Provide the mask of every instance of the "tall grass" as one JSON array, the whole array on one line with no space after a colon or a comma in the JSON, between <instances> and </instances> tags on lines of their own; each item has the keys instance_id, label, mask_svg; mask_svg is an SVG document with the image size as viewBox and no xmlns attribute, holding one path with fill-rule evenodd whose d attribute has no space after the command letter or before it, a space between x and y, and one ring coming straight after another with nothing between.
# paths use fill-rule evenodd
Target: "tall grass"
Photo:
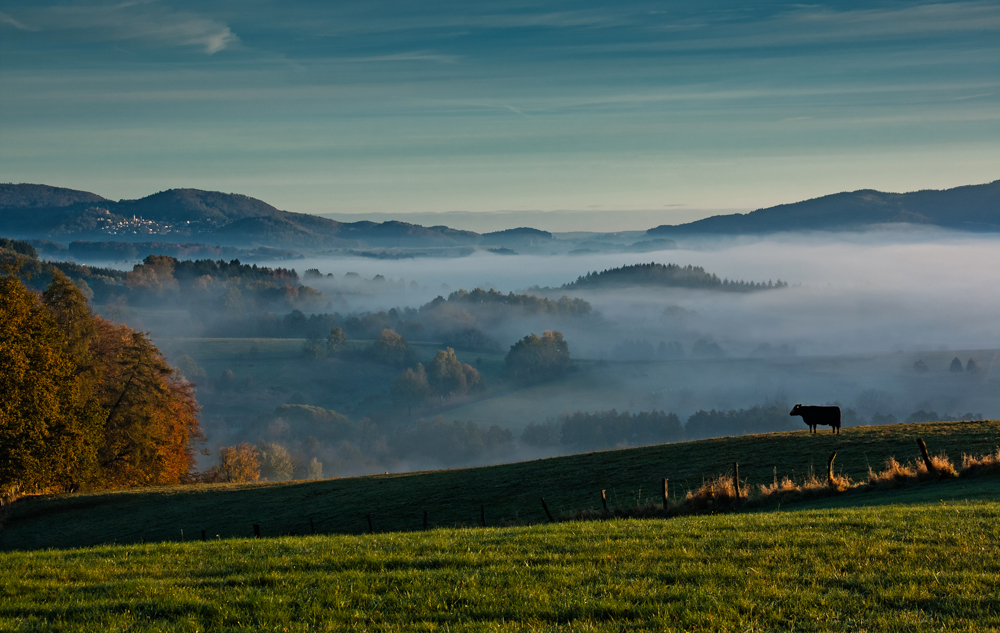
<instances>
[{"instance_id":1,"label":"tall grass","mask_svg":"<svg viewBox=\"0 0 1000 633\"><path fill-rule=\"evenodd\" d=\"M870 468L866 480L854 481L848 476L831 472L827 478L820 478L812 471L799 480L784 475L780 480L776 476L772 484L761 484L754 488L736 480L732 473L722 474L704 480L701 486L687 492L681 500L671 500L666 505L650 502L632 507L619 507L607 513L588 511L563 513L561 520L583 520L612 517L663 517L757 509L836 495L851 491L901 488L919 483L953 478L1000 474L1000 447L994 452L980 457L964 455L961 467L956 467L944 452L930 458L933 471L929 470L921 458L903 464L893 457L886 459L883 469L878 471Z\"/></svg>"}]
</instances>

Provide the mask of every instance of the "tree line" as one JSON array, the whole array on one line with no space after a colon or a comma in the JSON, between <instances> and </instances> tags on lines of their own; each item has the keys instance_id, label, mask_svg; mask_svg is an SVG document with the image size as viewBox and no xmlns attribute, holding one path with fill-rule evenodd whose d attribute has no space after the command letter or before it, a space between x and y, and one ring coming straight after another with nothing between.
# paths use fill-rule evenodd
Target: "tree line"
<instances>
[{"instance_id":1,"label":"tree line","mask_svg":"<svg viewBox=\"0 0 1000 633\"><path fill-rule=\"evenodd\" d=\"M563 285L562 289L590 289L637 286L651 286L717 290L732 292L747 292L783 288L788 286L787 282L780 281L757 282L720 278L715 274L706 272L704 268L690 265L682 266L675 264L662 264L654 263L627 265L617 268L612 268L599 272L595 271L579 277L575 281Z\"/></svg>"}]
</instances>

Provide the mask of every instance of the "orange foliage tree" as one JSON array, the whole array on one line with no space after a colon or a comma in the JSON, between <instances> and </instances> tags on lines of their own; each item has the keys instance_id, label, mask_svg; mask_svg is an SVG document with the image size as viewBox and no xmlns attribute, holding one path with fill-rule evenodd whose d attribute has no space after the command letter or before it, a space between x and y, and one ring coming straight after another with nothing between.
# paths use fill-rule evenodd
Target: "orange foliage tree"
<instances>
[{"instance_id":1,"label":"orange foliage tree","mask_svg":"<svg viewBox=\"0 0 1000 633\"><path fill-rule=\"evenodd\" d=\"M70 280L58 272L41 299L12 274L0 276L0 390L5 394L0 403L0 490L8 499L25 492L175 484L187 481L194 466L194 448L202 438L194 389L167 361L145 333L91 315L85 298Z\"/></svg>"}]
</instances>

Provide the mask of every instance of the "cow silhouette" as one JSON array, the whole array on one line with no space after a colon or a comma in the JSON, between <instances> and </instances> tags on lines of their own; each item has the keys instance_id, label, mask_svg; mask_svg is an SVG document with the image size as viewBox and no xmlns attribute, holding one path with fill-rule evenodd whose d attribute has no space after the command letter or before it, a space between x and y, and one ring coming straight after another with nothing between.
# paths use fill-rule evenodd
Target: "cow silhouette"
<instances>
[{"instance_id":1,"label":"cow silhouette","mask_svg":"<svg viewBox=\"0 0 1000 633\"><path fill-rule=\"evenodd\" d=\"M830 426L834 434L839 434L841 423L841 411L839 407L835 406L804 406L800 404L796 404L790 412L790 416L801 416L810 429L811 434L817 432L817 426L821 425Z\"/></svg>"}]
</instances>

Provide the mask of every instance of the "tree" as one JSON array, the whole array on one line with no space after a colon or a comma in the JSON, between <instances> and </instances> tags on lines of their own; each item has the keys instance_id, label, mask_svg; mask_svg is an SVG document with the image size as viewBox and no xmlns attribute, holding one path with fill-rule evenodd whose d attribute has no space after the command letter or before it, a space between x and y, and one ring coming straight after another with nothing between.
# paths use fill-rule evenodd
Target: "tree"
<instances>
[{"instance_id":1,"label":"tree","mask_svg":"<svg viewBox=\"0 0 1000 633\"><path fill-rule=\"evenodd\" d=\"M390 388L390 395L394 403L400 406L407 406L408 416L412 411L412 407L421 403L430 395L431 391L426 373L423 365L418 363L415 371L409 368L403 371Z\"/></svg>"},{"instance_id":2,"label":"tree","mask_svg":"<svg viewBox=\"0 0 1000 633\"><path fill-rule=\"evenodd\" d=\"M545 331L541 338L533 333L512 345L505 359L506 370L509 376L516 381L525 384L557 377L569 370L571 363L568 345L559 331Z\"/></svg>"},{"instance_id":3,"label":"tree","mask_svg":"<svg viewBox=\"0 0 1000 633\"><path fill-rule=\"evenodd\" d=\"M347 340L342 328L338 327L331 328L331 330L326 339L327 354L334 356L340 353L346 348Z\"/></svg>"},{"instance_id":4,"label":"tree","mask_svg":"<svg viewBox=\"0 0 1000 633\"><path fill-rule=\"evenodd\" d=\"M0 277L0 418L0 498L12 499L21 493L54 489L71 489L79 478L94 470L101 416L97 403L83 394L77 374L77 364L70 353L69 344L56 318L18 278L10 275Z\"/></svg>"},{"instance_id":5,"label":"tree","mask_svg":"<svg viewBox=\"0 0 1000 633\"><path fill-rule=\"evenodd\" d=\"M199 408L195 399L193 386L183 378L180 372L168 364L162 354L144 333L94 317L97 334L92 350L99 375L97 395L102 407L106 413L98 456L100 472L92 484L96 487L123 487L139 485L162 485L182 483L194 466L194 446L203 439L198 420Z\"/></svg>"},{"instance_id":6,"label":"tree","mask_svg":"<svg viewBox=\"0 0 1000 633\"><path fill-rule=\"evenodd\" d=\"M409 356L408 346L406 340L392 329L386 328L379 335L374 343L369 349L372 359L380 363L390 365L401 366L405 364Z\"/></svg>"},{"instance_id":7,"label":"tree","mask_svg":"<svg viewBox=\"0 0 1000 633\"><path fill-rule=\"evenodd\" d=\"M303 345L302 352L305 357L311 359L320 359L325 356L326 350L319 335L314 332L310 332L307 337Z\"/></svg>"},{"instance_id":8,"label":"tree","mask_svg":"<svg viewBox=\"0 0 1000 633\"><path fill-rule=\"evenodd\" d=\"M438 395L445 396L456 394L464 394L468 388L465 374L462 364L458 361L454 349L449 347L445 350L438 350L434 358L428 366L427 380L432 390Z\"/></svg>"},{"instance_id":9,"label":"tree","mask_svg":"<svg viewBox=\"0 0 1000 633\"><path fill-rule=\"evenodd\" d=\"M479 371L470 365L464 363L461 365L464 374L468 391L473 391L479 388L482 383L481 377Z\"/></svg>"},{"instance_id":10,"label":"tree","mask_svg":"<svg viewBox=\"0 0 1000 633\"><path fill-rule=\"evenodd\" d=\"M963 367L962 363L958 357L955 357L952 361L950 365L950 371L954 373L963 372Z\"/></svg>"},{"instance_id":11,"label":"tree","mask_svg":"<svg viewBox=\"0 0 1000 633\"><path fill-rule=\"evenodd\" d=\"M220 450L221 463L219 467L223 480L228 482L241 483L258 481L260 477L260 468L259 455L256 447L244 442L234 446L225 447Z\"/></svg>"},{"instance_id":12,"label":"tree","mask_svg":"<svg viewBox=\"0 0 1000 633\"><path fill-rule=\"evenodd\" d=\"M262 442L257 447L260 456L261 474L266 479L272 481L280 481L292 479L294 470L293 462L288 450L279 444L268 442Z\"/></svg>"}]
</instances>

